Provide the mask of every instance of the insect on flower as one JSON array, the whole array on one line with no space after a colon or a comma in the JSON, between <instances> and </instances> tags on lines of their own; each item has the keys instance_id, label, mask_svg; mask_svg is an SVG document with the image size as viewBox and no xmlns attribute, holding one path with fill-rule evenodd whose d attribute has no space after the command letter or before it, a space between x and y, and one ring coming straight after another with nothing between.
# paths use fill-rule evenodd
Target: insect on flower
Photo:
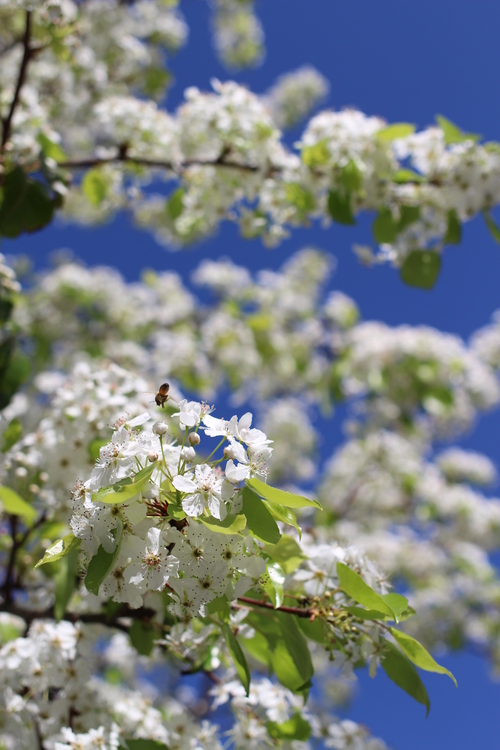
<instances>
[{"instance_id":1,"label":"insect on flower","mask_svg":"<svg viewBox=\"0 0 500 750\"><path fill-rule=\"evenodd\" d=\"M155 396L155 403L163 408L169 397L168 393L170 386L167 382L159 386L158 391Z\"/></svg>"}]
</instances>

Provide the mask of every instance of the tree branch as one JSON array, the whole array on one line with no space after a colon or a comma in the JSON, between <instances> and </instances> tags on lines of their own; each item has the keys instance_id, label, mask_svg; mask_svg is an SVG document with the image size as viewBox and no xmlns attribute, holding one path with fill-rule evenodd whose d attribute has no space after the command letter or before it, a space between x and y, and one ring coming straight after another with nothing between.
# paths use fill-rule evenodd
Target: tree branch
<instances>
[{"instance_id":1,"label":"tree branch","mask_svg":"<svg viewBox=\"0 0 500 750\"><path fill-rule=\"evenodd\" d=\"M2 587L2 591L6 602L8 605L12 601L13 575L16 555L19 545L16 539L18 518L14 515L9 516L12 545L10 551L9 558L5 574L5 579Z\"/></svg>"},{"instance_id":2,"label":"tree branch","mask_svg":"<svg viewBox=\"0 0 500 750\"><path fill-rule=\"evenodd\" d=\"M0 148L3 151L9 139L13 117L18 104L21 91L25 81L28 64L33 51L30 45L31 37L31 11L26 11L26 21L25 30L22 41L23 45L23 55L20 66L18 78L14 94L9 111L3 122L2 138Z\"/></svg>"},{"instance_id":3,"label":"tree branch","mask_svg":"<svg viewBox=\"0 0 500 750\"><path fill-rule=\"evenodd\" d=\"M93 613L76 613L66 612L61 619L74 623L81 622L91 624L101 624L116 628L124 632L128 633L130 627L118 621L127 618L135 620L151 619L155 614L154 610L147 608L132 609L125 605L113 616L108 616L105 612ZM54 619L54 607L44 610L33 610L13 604L6 601L0 606L0 612L5 612L20 617L26 621L29 626L34 620L41 619Z\"/></svg>"},{"instance_id":4,"label":"tree branch","mask_svg":"<svg viewBox=\"0 0 500 750\"><path fill-rule=\"evenodd\" d=\"M161 168L170 170L174 172L193 166L217 166L245 171L255 173L262 170L259 166L228 161L223 158L219 157L213 160L203 160L191 159L177 163L140 157L132 157L121 151L117 155L105 158L91 157L84 159L69 160L58 163L58 167L69 169L80 169L96 167L109 164L127 163L154 168ZM273 167L270 171L277 172L277 168Z\"/></svg>"},{"instance_id":5,"label":"tree branch","mask_svg":"<svg viewBox=\"0 0 500 750\"><path fill-rule=\"evenodd\" d=\"M256 599L244 596L238 597L238 601L256 607L264 608L279 612L283 612L310 619L318 614L318 610L314 607L302 608L283 605L279 607L276 607L271 603Z\"/></svg>"}]
</instances>

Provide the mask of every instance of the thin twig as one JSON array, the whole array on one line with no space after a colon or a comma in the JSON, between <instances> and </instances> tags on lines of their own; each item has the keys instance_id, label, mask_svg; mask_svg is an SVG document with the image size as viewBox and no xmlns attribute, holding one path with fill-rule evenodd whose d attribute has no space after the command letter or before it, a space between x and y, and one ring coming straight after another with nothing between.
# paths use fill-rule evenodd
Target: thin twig
<instances>
[{"instance_id":1,"label":"thin twig","mask_svg":"<svg viewBox=\"0 0 500 750\"><path fill-rule=\"evenodd\" d=\"M132 609L124 605L114 616L108 616L105 612L95 613L76 613L66 612L61 619L74 623L81 622L89 624L101 624L116 628L128 633L130 627L119 621L126 618L137 620L151 619L155 614L154 610L147 608ZM0 612L4 612L21 617L30 625L34 620L41 619L54 619L54 611L53 607L45 610L33 610L18 606L6 601L0 607Z\"/></svg>"},{"instance_id":2,"label":"thin twig","mask_svg":"<svg viewBox=\"0 0 500 750\"><path fill-rule=\"evenodd\" d=\"M96 167L109 164L127 163L154 168L168 169L174 172L193 166L217 166L245 171L255 173L261 170L259 166L229 161L219 158L212 160L203 160L191 159L176 163L171 161L167 161L157 160L140 157L133 157L126 154L119 153L111 157L102 158L94 157L78 160L69 160L58 163L58 167L69 169L82 169ZM275 167L272 171L277 171Z\"/></svg>"},{"instance_id":3,"label":"thin twig","mask_svg":"<svg viewBox=\"0 0 500 750\"><path fill-rule=\"evenodd\" d=\"M304 608L294 607L283 605L279 607L276 607L271 603L256 599L244 596L238 598L238 601L252 606L270 609L277 612L283 612L310 619L312 616L317 615L317 609L313 607Z\"/></svg>"},{"instance_id":4,"label":"thin twig","mask_svg":"<svg viewBox=\"0 0 500 750\"><path fill-rule=\"evenodd\" d=\"M11 539L12 537L12 545L10 551L9 558L5 575L5 579L2 588L3 595L6 603L9 604L12 600L13 576L16 556L19 545L16 539L18 518L14 515L9 516Z\"/></svg>"},{"instance_id":5,"label":"thin twig","mask_svg":"<svg viewBox=\"0 0 500 750\"><path fill-rule=\"evenodd\" d=\"M25 81L28 64L32 53L32 49L30 45L31 35L31 11L28 10L26 14L26 21L25 30L22 41L23 45L23 55L19 71L18 78L14 94L7 117L3 121L3 128L0 149L4 150L5 146L9 139L13 117L18 104L21 91Z\"/></svg>"}]
</instances>

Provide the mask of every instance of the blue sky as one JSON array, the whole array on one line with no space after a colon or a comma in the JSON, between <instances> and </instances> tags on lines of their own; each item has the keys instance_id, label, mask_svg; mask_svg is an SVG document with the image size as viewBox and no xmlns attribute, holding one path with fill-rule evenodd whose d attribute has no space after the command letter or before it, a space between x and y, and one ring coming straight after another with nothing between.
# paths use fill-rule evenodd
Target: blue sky
<instances>
[{"instance_id":1,"label":"blue sky","mask_svg":"<svg viewBox=\"0 0 500 750\"><path fill-rule=\"evenodd\" d=\"M257 3L266 34L268 54L260 68L233 76L221 67L211 49L206 4L200 0L185 0L181 4L191 29L189 44L171 62L176 81L167 103L172 109L181 101L184 88L192 84L207 89L212 76L224 79L235 77L261 93L278 75L310 62L330 80L331 90L326 106L337 108L353 106L391 121L408 121L422 127L431 123L439 112L469 131L481 133L486 139L500 140L500 99L497 94L497 79L500 68L500 4L487 0L417 0L378 0L262 0ZM133 229L122 216L110 225L92 230L64 226L50 228L36 235L2 244L2 253L24 252L36 257L39 266L53 249L68 247L88 263L114 265L129 279L137 278L142 268L173 269L186 276L203 258L228 255L254 269L279 266L293 252L310 243L333 253L339 262L333 285L355 298L365 319L379 319L393 325L404 323L430 325L465 337L488 321L500 304L500 247L494 243L480 219L465 225L462 245L446 250L441 278L431 293L405 287L391 268L361 268L350 249L353 243L370 242L370 218L364 217L355 228L335 226L327 231L317 228L298 231L279 248L269 252L257 242L241 242L234 227L225 226L217 237L186 253L167 253L146 233ZM445 748L498 748L500 687L489 679L487 662L470 654L442 658L459 680L458 691L446 677L426 677L432 705L430 717L426 721L424 710L379 674L374 681L362 674L357 698L348 713L399 750L441 750ZM463 441L467 446L483 451L500 465L499 438L500 419L498 414L484 418L475 433Z\"/></svg>"}]
</instances>

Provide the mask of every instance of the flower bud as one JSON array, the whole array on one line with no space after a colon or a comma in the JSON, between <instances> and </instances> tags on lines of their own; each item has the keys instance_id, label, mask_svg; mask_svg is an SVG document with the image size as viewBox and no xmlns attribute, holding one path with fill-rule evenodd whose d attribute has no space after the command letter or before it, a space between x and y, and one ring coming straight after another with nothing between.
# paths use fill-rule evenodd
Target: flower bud
<instances>
[{"instance_id":1,"label":"flower bud","mask_svg":"<svg viewBox=\"0 0 500 750\"><path fill-rule=\"evenodd\" d=\"M193 461L196 455L195 451L193 447L186 447L181 450L181 455L182 459L189 462Z\"/></svg>"},{"instance_id":2,"label":"flower bud","mask_svg":"<svg viewBox=\"0 0 500 750\"><path fill-rule=\"evenodd\" d=\"M150 452L149 452L147 457L149 462L154 462L158 460L158 456L159 457L157 452L152 451Z\"/></svg>"},{"instance_id":3,"label":"flower bud","mask_svg":"<svg viewBox=\"0 0 500 750\"><path fill-rule=\"evenodd\" d=\"M233 459L233 461L236 457L233 449L232 446L226 446L223 451L224 458L230 460L228 459Z\"/></svg>"},{"instance_id":4,"label":"flower bud","mask_svg":"<svg viewBox=\"0 0 500 750\"><path fill-rule=\"evenodd\" d=\"M199 435L198 434L193 432L189 434L188 438L190 445L194 447L198 445L199 445L201 440Z\"/></svg>"},{"instance_id":5,"label":"flower bud","mask_svg":"<svg viewBox=\"0 0 500 750\"><path fill-rule=\"evenodd\" d=\"M162 436L168 431L168 426L164 422L158 421L159 422L155 422L152 428L153 433L157 435Z\"/></svg>"}]
</instances>

